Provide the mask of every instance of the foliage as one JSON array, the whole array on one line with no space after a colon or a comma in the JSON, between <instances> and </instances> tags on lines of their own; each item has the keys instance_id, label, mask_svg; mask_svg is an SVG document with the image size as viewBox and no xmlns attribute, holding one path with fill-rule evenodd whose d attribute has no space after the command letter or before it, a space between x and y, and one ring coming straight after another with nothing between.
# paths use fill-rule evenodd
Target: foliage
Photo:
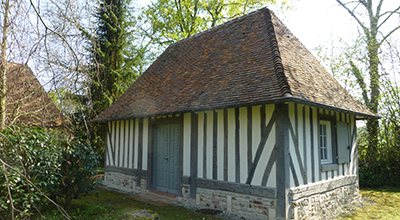
<instances>
[{"instance_id":1,"label":"foliage","mask_svg":"<svg viewBox=\"0 0 400 220\"><path fill-rule=\"evenodd\" d=\"M94 189L95 180L90 179L94 169L98 166L98 158L93 153L88 144L67 135L64 132L55 130L44 130L39 128L29 127L14 127L3 130L0 139L0 149L3 165L3 169L0 175L0 216L11 216L16 211L19 216L22 217L31 215L34 210L40 210L48 201L44 194L51 195L60 202L64 200L64 205L68 204L67 197L63 193L67 192L74 196L70 199L78 198L81 195L89 192ZM59 199L64 196L63 200Z\"/></svg>"},{"instance_id":2,"label":"foliage","mask_svg":"<svg viewBox=\"0 0 400 220\"><path fill-rule=\"evenodd\" d=\"M62 157L58 159L61 163L61 168L59 172L59 178L57 184L50 190L51 196L56 202L62 203L65 209L70 210L71 208L71 201L74 199L79 199L82 195L86 195L93 192L96 188L96 180L91 178L96 174L95 170L99 165L99 155L98 157L86 141L82 141L78 139L68 140L66 147L62 149Z\"/></svg>"},{"instance_id":3,"label":"foliage","mask_svg":"<svg viewBox=\"0 0 400 220\"><path fill-rule=\"evenodd\" d=\"M392 10L382 10L382 6L385 1L381 0L374 5L372 0L364 0L350 1L336 0L353 18L361 29L362 41L363 39L362 49L365 53L365 58L360 63L356 63L350 56L348 62L348 67L355 78L359 89L361 90L363 103L371 110L377 113L379 108L381 94L381 87L380 83L381 77L381 72L380 65L382 62L380 52L382 50L382 46L394 32L398 30L400 26L392 27L386 32L383 32L385 26L390 23L394 16L400 13L400 6ZM367 157L371 155L373 158L373 152L377 151L378 146L379 130L379 123L377 119L372 119L367 122L368 142L370 154L367 154ZM365 77L360 66L365 66L368 78Z\"/></svg>"},{"instance_id":4,"label":"foliage","mask_svg":"<svg viewBox=\"0 0 400 220\"><path fill-rule=\"evenodd\" d=\"M400 167L398 163L399 162L400 148L400 101L398 98L400 94L400 89L395 82L385 80L386 82L382 83L383 88L385 88L382 93L382 98L383 106L381 112L385 113L384 117L380 120L380 128L378 148L373 153L373 157L371 157L371 151L368 144L366 132L362 131L360 136L359 143L360 154L359 158L360 164L360 185L372 187L390 186L400 186Z\"/></svg>"},{"instance_id":5,"label":"foliage","mask_svg":"<svg viewBox=\"0 0 400 220\"><path fill-rule=\"evenodd\" d=\"M232 19L240 16L268 4L276 4L276 0L188 0L179 0L175 1L163 0L158 0L153 2L144 8L138 18L142 24L139 28L142 34L151 45L149 51L162 51L167 46L182 39L189 37ZM282 7L288 7L287 1L282 1Z\"/></svg>"},{"instance_id":6,"label":"foliage","mask_svg":"<svg viewBox=\"0 0 400 220\"><path fill-rule=\"evenodd\" d=\"M71 117L74 125L75 135L87 138L95 148L97 154L104 155L104 147L105 127L99 124L90 124L87 122L106 109L121 96L137 77L140 72L133 67L142 60L136 58L141 56L141 49L129 44L128 39L133 40L132 28L135 22L129 10L130 0L100 0L95 16L96 20L96 26L93 32L80 26L81 33L85 36L88 44L87 46L89 65L87 83L89 90L87 94L69 94L69 98L73 100L81 100L80 104L81 108L76 111L72 112Z\"/></svg>"},{"instance_id":7,"label":"foliage","mask_svg":"<svg viewBox=\"0 0 400 220\"><path fill-rule=\"evenodd\" d=\"M391 22L396 22L395 15L400 13L400 5L388 10L383 10L385 3L390 2L382 0L376 1L372 5L372 0L366 0L348 1L336 0L352 17L357 23L360 28L360 36L353 42L347 45L342 42L333 44L331 54L327 55L326 51L320 46L318 54L327 65L335 77L351 93L372 111L383 117L379 120L375 119L368 120L365 127L361 128L359 132L359 154L360 176L360 185L369 186L398 185L400 169L397 163L400 151L399 138L399 129L400 119L398 110L399 108L397 80L395 76L399 73L398 68L399 55L393 35L398 30L400 26L390 26Z\"/></svg>"},{"instance_id":8,"label":"foliage","mask_svg":"<svg viewBox=\"0 0 400 220\"><path fill-rule=\"evenodd\" d=\"M92 55L92 67L89 73L90 81L90 93L94 114L98 114L110 106L127 88L136 79L136 75L132 68L125 61L124 53L127 46L127 29L131 23L126 21L127 14L127 10L130 0L101 0L96 17L98 21L98 26L95 35L91 37L91 43L89 51Z\"/></svg>"},{"instance_id":9,"label":"foliage","mask_svg":"<svg viewBox=\"0 0 400 220\"><path fill-rule=\"evenodd\" d=\"M62 136L57 132L54 133L35 128L31 129L20 127L3 130L3 134L0 138L1 157L10 165L29 178L32 183L43 189L51 187L58 181L58 175L60 168L59 158L63 155L58 145L64 141ZM5 216L6 211L10 211L11 202L18 209L20 216L29 215L35 207L44 202L40 192L35 189L32 184L28 184L28 180L10 168L4 168L0 180L1 185L0 192L1 197L0 201L1 209L0 214ZM12 202L7 191L7 182L9 182L12 198ZM7 176L8 181L5 180Z\"/></svg>"}]
</instances>

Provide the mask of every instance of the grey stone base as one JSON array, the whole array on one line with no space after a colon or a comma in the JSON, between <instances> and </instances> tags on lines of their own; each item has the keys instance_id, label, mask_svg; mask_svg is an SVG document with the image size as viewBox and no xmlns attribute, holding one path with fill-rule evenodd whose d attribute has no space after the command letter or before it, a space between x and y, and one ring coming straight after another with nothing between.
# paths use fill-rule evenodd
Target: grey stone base
<instances>
[{"instance_id":1,"label":"grey stone base","mask_svg":"<svg viewBox=\"0 0 400 220\"><path fill-rule=\"evenodd\" d=\"M292 188L290 190L289 196L291 203L291 218L296 220L311 219L326 219L333 218L355 204L360 202L361 197L359 191L357 176L346 176L334 179ZM275 219L276 199L253 195L214 189L201 188L197 188L196 196L195 200L190 198L190 184L182 184L182 196L180 200L183 204L187 203L190 207L200 209L214 209L224 211L225 213L234 215L248 219ZM103 185L112 188L130 193L147 192L147 182L146 178L141 178L141 186L137 186L136 176L123 174L118 172L106 171L104 177Z\"/></svg>"},{"instance_id":2,"label":"grey stone base","mask_svg":"<svg viewBox=\"0 0 400 220\"><path fill-rule=\"evenodd\" d=\"M122 191L129 192L137 193L138 192L146 192L147 190L147 183L146 178L142 178L141 181L141 186L137 186L137 178L136 176L128 175L116 172L105 172L104 176L103 185L108 187L117 189Z\"/></svg>"},{"instance_id":3,"label":"grey stone base","mask_svg":"<svg viewBox=\"0 0 400 220\"><path fill-rule=\"evenodd\" d=\"M214 190L201 188L197 188L196 200L189 198L190 186L186 184L183 184L182 191L182 202L186 202L190 203L198 208L216 209L248 219L258 219L263 220L270 219L274 219L275 215L275 208L276 200L273 198L269 198L258 196L237 193L221 190Z\"/></svg>"},{"instance_id":4,"label":"grey stone base","mask_svg":"<svg viewBox=\"0 0 400 220\"><path fill-rule=\"evenodd\" d=\"M354 175L353 177L345 177L314 184L308 186L304 186L291 189L292 195L292 219L298 220L309 219L329 219L334 218L345 211L356 203L359 203L361 198L358 185L357 179Z\"/></svg>"}]
</instances>

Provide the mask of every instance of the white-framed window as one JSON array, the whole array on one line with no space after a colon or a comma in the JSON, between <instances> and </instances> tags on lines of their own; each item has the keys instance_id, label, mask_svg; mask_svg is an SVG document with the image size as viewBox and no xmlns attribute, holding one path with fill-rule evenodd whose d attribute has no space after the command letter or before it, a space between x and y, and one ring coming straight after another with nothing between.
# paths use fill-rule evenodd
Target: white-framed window
<instances>
[{"instance_id":1,"label":"white-framed window","mask_svg":"<svg viewBox=\"0 0 400 220\"><path fill-rule=\"evenodd\" d=\"M326 120L321 120L319 123L319 137L321 161L321 164L326 164L333 163L332 148L333 148L332 143L332 139L331 122Z\"/></svg>"}]
</instances>

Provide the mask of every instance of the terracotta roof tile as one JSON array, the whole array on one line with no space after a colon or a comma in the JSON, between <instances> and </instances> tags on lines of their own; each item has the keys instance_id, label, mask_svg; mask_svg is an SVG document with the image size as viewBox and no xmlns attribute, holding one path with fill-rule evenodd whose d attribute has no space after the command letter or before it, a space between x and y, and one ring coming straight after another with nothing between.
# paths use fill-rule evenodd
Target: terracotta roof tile
<instances>
[{"instance_id":1,"label":"terracotta roof tile","mask_svg":"<svg viewBox=\"0 0 400 220\"><path fill-rule=\"evenodd\" d=\"M25 65L14 63L9 63L9 66L7 74L7 94L6 98L7 106L6 124L15 124L31 126L41 126L48 127L61 126L62 124L67 122L67 120L57 108L48 95L29 67Z\"/></svg>"},{"instance_id":2,"label":"terracotta roof tile","mask_svg":"<svg viewBox=\"0 0 400 220\"><path fill-rule=\"evenodd\" d=\"M295 98L330 106L367 115L375 115L347 93L279 20L269 9L264 8L170 45L157 59L117 101L93 120L97 122L114 120L210 109L264 103L290 96Z\"/></svg>"}]
</instances>

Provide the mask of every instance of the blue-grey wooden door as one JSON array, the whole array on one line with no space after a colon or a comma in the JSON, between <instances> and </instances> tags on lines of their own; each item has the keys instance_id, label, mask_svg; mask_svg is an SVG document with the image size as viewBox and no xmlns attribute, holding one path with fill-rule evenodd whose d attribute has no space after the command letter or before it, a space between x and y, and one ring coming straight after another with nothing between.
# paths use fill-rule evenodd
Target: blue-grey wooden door
<instances>
[{"instance_id":1,"label":"blue-grey wooden door","mask_svg":"<svg viewBox=\"0 0 400 220\"><path fill-rule=\"evenodd\" d=\"M160 124L155 126L154 131L154 156L153 185L156 190L158 190L174 194L178 194L179 182L179 124Z\"/></svg>"}]
</instances>

